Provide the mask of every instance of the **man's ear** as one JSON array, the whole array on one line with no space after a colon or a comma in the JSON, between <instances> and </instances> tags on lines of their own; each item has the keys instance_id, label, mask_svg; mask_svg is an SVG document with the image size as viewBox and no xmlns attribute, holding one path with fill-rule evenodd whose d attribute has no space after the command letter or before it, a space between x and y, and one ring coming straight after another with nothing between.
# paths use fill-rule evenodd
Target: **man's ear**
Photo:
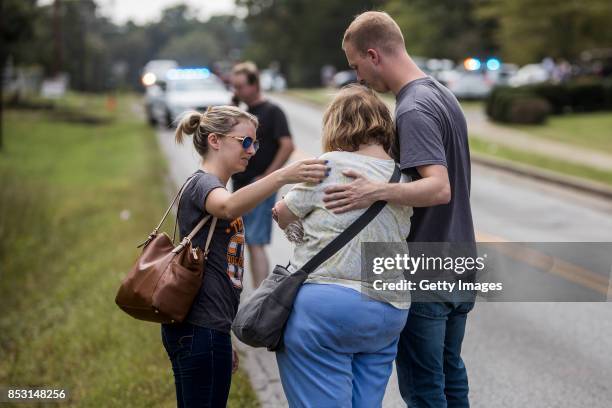
<instances>
[{"instance_id":1,"label":"man's ear","mask_svg":"<svg viewBox=\"0 0 612 408\"><path fill-rule=\"evenodd\" d=\"M380 56L379 52L375 49L370 48L370 49L367 50L367 56L370 61L375 65L381 64L380 63Z\"/></svg>"}]
</instances>

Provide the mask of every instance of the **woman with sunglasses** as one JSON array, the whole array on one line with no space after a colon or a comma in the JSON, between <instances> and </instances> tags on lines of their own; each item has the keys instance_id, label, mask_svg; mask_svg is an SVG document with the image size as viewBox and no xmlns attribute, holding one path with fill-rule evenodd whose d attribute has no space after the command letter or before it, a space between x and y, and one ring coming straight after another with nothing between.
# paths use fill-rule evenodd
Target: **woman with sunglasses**
<instances>
[{"instance_id":1,"label":"woman with sunglasses","mask_svg":"<svg viewBox=\"0 0 612 408\"><path fill-rule=\"evenodd\" d=\"M233 106L209 107L205 113L187 112L179 123L175 135L176 143L182 143L185 135L192 135L195 149L201 157L200 167L185 188L179 203L178 222L181 239L188 234L203 217L210 214L217 218L208 252L202 285L187 317L183 323L162 325L162 341L171 361L175 380L178 407L226 407L232 373L237 369L238 359L231 345L230 328L236 312L242 288L244 233L241 215L255 207L285 184L301 182L318 183L325 177L327 169L324 160L306 160L293 163L233 193L228 192L225 187L232 174L245 170L250 159L257 151L259 143L256 139L257 118ZM191 241L193 245L203 248L212 222L208 222Z\"/></svg>"}]
</instances>

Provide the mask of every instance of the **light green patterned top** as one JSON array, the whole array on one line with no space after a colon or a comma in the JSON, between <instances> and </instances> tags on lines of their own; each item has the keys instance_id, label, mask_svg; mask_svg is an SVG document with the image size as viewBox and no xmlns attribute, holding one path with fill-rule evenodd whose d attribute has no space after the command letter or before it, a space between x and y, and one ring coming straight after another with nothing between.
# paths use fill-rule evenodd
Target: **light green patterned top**
<instances>
[{"instance_id":1,"label":"light green patterned top","mask_svg":"<svg viewBox=\"0 0 612 408\"><path fill-rule=\"evenodd\" d=\"M336 214L325 208L323 201L324 189L332 185L350 183L353 179L343 175L341 171L351 169L374 181L389 181L396 165L394 161L375 158L357 153L336 151L323 154L320 158L328 160L328 166L332 168L330 174L321 184L304 183L294 186L284 198L289 210L301 219L304 230L303 242L296 245L289 269L293 272L303 265L343 231L366 210L357 210L342 214ZM407 253L408 249L405 241L410 231L410 218L412 214L412 207L387 204L374 220L363 229L356 237L309 276L307 283L338 284L361 292L361 242L389 242L402 243ZM397 297L386 297L382 291L378 300L386 301L398 308L406 309L410 306L408 301L397 302ZM409 182L410 178L402 174L401 182ZM386 279L394 280L401 279L401 275L394 278L387 275Z\"/></svg>"}]
</instances>

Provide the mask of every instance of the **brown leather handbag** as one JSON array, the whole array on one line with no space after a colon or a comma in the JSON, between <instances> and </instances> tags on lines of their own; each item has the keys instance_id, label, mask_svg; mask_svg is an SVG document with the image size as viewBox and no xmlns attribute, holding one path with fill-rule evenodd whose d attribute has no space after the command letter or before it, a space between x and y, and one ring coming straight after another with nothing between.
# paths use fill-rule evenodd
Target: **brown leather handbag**
<instances>
[{"instance_id":1,"label":"brown leather handbag","mask_svg":"<svg viewBox=\"0 0 612 408\"><path fill-rule=\"evenodd\" d=\"M203 218L190 233L176 246L165 232L158 232L173 206L180 198L186 186L195 177L191 177L183 185L166 211L158 225L148 237L138 248L144 247L142 253L120 286L115 301L118 306L128 314L137 319L161 323L169 323L182 322L188 313L201 285L209 247L217 219L213 217L207 238L204 251L197 247L193 247L191 241L211 217L210 215Z\"/></svg>"}]
</instances>

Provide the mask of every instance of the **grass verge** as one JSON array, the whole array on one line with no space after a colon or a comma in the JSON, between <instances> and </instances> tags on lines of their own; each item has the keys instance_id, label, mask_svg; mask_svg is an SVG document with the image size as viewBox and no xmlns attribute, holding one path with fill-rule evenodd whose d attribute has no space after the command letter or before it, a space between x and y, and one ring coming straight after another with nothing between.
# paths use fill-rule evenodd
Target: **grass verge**
<instances>
[{"instance_id":1,"label":"grass verge","mask_svg":"<svg viewBox=\"0 0 612 408\"><path fill-rule=\"evenodd\" d=\"M538 126L534 125L530 126L523 125L510 126L538 137L570 144L607 153L612 154L612 112L598 112L596 113L575 113L560 115L554 115L549 117L546 124Z\"/></svg>"},{"instance_id":2,"label":"grass verge","mask_svg":"<svg viewBox=\"0 0 612 408\"><path fill-rule=\"evenodd\" d=\"M133 97L119 97L115 113L106 112L104 99L97 96L71 95L59 107L66 106L73 116L78 111L88 118L98 115L102 120L96 124L63 118L56 110L9 110L4 112L4 149L0 156L0 306L3 312L0 316L0 384L21 387L67 388L71 395L71 405L82 407L170 407L176 405L171 367L160 340L159 325L135 320L121 312L113 302L119 283L140 252L134 246L149 233L167 205L164 184L166 170L152 131L132 111ZM229 407L258 407L257 399L245 374L240 371L233 379Z\"/></svg>"},{"instance_id":3,"label":"grass verge","mask_svg":"<svg viewBox=\"0 0 612 408\"><path fill-rule=\"evenodd\" d=\"M587 166L570 163L565 161L548 156L510 148L490 142L481 137L470 135L470 151L480 153L489 156L526 164L560 173L569 175L607 184L612 187L612 172L597 169Z\"/></svg>"}]
</instances>

